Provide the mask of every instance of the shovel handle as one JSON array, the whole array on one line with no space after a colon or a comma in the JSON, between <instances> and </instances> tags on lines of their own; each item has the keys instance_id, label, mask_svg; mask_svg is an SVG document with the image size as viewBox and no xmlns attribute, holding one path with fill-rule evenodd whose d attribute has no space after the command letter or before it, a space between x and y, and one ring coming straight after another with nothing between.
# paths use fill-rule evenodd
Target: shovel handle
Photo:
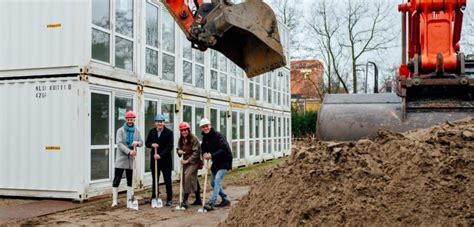
<instances>
[{"instance_id":1,"label":"shovel handle","mask_svg":"<svg viewBox=\"0 0 474 227\"><path fill-rule=\"evenodd\" d=\"M157 177L158 173L158 166L156 158L155 160L155 169L154 167L155 175L155 193L157 199L158 197L158 175ZM157 149L156 146L154 150L156 156L157 153Z\"/></svg>"},{"instance_id":2,"label":"shovel handle","mask_svg":"<svg viewBox=\"0 0 474 227\"><path fill-rule=\"evenodd\" d=\"M202 210L204 210L204 206L206 197L207 183L208 177L208 173L209 167L208 169L209 160L205 160L205 163L204 163L206 171L205 170L205 175L204 186L203 193L202 206Z\"/></svg>"},{"instance_id":3,"label":"shovel handle","mask_svg":"<svg viewBox=\"0 0 474 227\"><path fill-rule=\"evenodd\" d=\"M182 202L184 201L182 201L183 197L182 199L183 189L183 164L181 163L182 157L180 159L181 168L180 169L180 191L179 204L180 202L179 206L181 206Z\"/></svg>"}]
</instances>

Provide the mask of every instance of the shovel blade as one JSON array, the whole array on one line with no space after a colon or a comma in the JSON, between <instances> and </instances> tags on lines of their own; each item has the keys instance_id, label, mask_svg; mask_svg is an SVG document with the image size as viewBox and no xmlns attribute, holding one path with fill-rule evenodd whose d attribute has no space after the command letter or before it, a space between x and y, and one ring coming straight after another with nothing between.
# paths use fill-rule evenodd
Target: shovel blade
<instances>
[{"instance_id":1,"label":"shovel blade","mask_svg":"<svg viewBox=\"0 0 474 227\"><path fill-rule=\"evenodd\" d=\"M207 213L207 210L203 208L199 208L201 209L198 209L198 213Z\"/></svg>"},{"instance_id":2,"label":"shovel blade","mask_svg":"<svg viewBox=\"0 0 474 227\"><path fill-rule=\"evenodd\" d=\"M137 210L138 212L139 208L138 200L134 199L133 200L129 200L127 203L127 208L134 210Z\"/></svg>"},{"instance_id":3,"label":"shovel blade","mask_svg":"<svg viewBox=\"0 0 474 227\"><path fill-rule=\"evenodd\" d=\"M161 199L152 199L151 203L151 207L154 208L161 208L163 207L163 203Z\"/></svg>"}]
</instances>

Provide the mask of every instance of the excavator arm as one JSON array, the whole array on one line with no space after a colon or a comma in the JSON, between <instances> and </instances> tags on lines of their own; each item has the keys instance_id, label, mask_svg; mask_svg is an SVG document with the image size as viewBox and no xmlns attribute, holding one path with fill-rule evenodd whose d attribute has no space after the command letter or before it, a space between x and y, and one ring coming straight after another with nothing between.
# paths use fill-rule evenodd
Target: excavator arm
<instances>
[{"instance_id":1,"label":"excavator arm","mask_svg":"<svg viewBox=\"0 0 474 227\"><path fill-rule=\"evenodd\" d=\"M417 128L429 127L435 124L474 116L474 55L465 56L460 50L460 42L463 12L466 6L467 0L409 0L397 6L402 15L402 60L396 80L397 84L395 93L363 94L327 94L318 112L318 135L321 140L354 140L375 135L380 127L399 132ZM408 36L408 46L406 40Z\"/></svg>"},{"instance_id":2,"label":"excavator arm","mask_svg":"<svg viewBox=\"0 0 474 227\"><path fill-rule=\"evenodd\" d=\"M231 3L226 0L213 0L206 4L203 0L194 0L191 2L187 0L161 0L185 34L188 40L192 43L192 47L204 51L209 48L219 51L244 70L249 78L253 77L280 67L286 65L286 62L281 43L276 18L271 8L260 0L251 0L238 4ZM189 4L195 4L192 9Z\"/></svg>"}]
</instances>

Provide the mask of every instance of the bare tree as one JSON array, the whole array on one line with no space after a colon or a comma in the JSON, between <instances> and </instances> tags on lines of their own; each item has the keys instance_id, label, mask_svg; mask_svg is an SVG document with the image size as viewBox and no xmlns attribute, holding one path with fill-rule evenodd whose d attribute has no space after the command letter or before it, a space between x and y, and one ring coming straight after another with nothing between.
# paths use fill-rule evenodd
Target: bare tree
<instances>
[{"instance_id":1,"label":"bare tree","mask_svg":"<svg viewBox=\"0 0 474 227\"><path fill-rule=\"evenodd\" d=\"M289 27L290 29L294 29L296 27L300 17L301 16L300 11L297 7L300 3L301 5L301 0L271 0L270 3L274 8L278 20Z\"/></svg>"},{"instance_id":2,"label":"bare tree","mask_svg":"<svg viewBox=\"0 0 474 227\"><path fill-rule=\"evenodd\" d=\"M339 91L339 83L343 88L347 94L349 91L345 81L342 77L342 72L340 65L343 50L338 43L337 37L340 32L340 18L338 17L332 12L330 10L335 8L334 3L329 3L325 0L312 4L310 15L315 15L306 22L310 30L315 36L317 45L316 50L320 51L322 58L326 66L325 74L327 81L326 80L327 87L326 92L330 93Z\"/></svg>"},{"instance_id":3,"label":"bare tree","mask_svg":"<svg viewBox=\"0 0 474 227\"><path fill-rule=\"evenodd\" d=\"M273 8L277 18L280 22L286 25L289 29L289 53L291 56L291 58L297 58L297 51L300 47L301 43L297 41L296 36L294 36L295 31L300 31L301 29L302 12L300 8L301 4L302 4L302 0L269 0L268 2Z\"/></svg>"},{"instance_id":4,"label":"bare tree","mask_svg":"<svg viewBox=\"0 0 474 227\"><path fill-rule=\"evenodd\" d=\"M339 85L342 87L342 91L348 93L351 89L353 93L357 93L359 84L357 72L361 70L356 67L361 64L365 64L364 60L377 60L369 58L370 56L381 55L387 55L379 53L399 45L396 41L398 39L399 29L394 28L393 20L398 26L399 22L396 16L396 11L397 3L394 1L380 1L372 0L368 1L358 0L346 0L343 3L326 0L317 0L312 6L306 23L314 37L316 47L314 49L319 51L318 57L323 59L326 65L326 80L327 92L341 92ZM389 64L398 59L390 59Z\"/></svg>"},{"instance_id":5,"label":"bare tree","mask_svg":"<svg viewBox=\"0 0 474 227\"><path fill-rule=\"evenodd\" d=\"M357 68L358 62L363 55L370 52L384 50L394 46L394 42L398 37L398 31L393 31L392 21L396 18L390 15L390 11L397 5L387 4L383 1L374 2L374 4L368 4L367 1L353 0L346 0L346 5L344 21L346 29L346 37L340 37L344 47L349 49L349 56L351 65L352 77L352 93L358 93Z\"/></svg>"}]
</instances>

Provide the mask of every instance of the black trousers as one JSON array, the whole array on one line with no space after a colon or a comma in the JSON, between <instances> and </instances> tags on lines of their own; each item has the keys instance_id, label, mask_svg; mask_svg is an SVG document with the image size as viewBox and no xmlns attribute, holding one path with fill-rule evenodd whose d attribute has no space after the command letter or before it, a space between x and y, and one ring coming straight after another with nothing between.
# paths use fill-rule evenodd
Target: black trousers
<instances>
[{"instance_id":1,"label":"black trousers","mask_svg":"<svg viewBox=\"0 0 474 227\"><path fill-rule=\"evenodd\" d=\"M132 185L133 170L131 169L127 169L115 168L114 178L113 183L113 187L118 187L122 178L124 170L125 170L126 174L127 184L127 186L131 187Z\"/></svg>"},{"instance_id":2,"label":"black trousers","mask_svg":"<svg viewBox=\"0 0 474 227\"><path fill-rule=\"evenodd\" d=\"M172 197L173 193L172 192L172 178L171 180L172 171L171 167L169 167L161 168L159 164L158 167L158 174L157 178L159 182L160 174L161 171L163 174L163 176L166 187L167 201L172 201ZM157 198L155 187L156 187L155 177L155 173L154 164L151 166L152 178L152 198ZM158 194L160 193L158 190Z\"/></svg>"}]
</instances>

